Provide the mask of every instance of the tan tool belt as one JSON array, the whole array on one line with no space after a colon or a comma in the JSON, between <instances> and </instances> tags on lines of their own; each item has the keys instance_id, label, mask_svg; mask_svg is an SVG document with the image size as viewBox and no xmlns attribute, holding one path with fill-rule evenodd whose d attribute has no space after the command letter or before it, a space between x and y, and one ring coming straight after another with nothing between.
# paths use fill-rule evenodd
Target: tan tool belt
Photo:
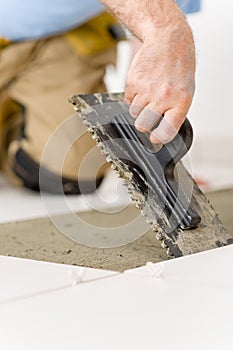
<instances>
[{"instance_id":1,"label":"tan tool belt","mask_svg":"<svg viewBox=\"0 0 233 350\"><path fill-rule=\"evenodd\" d=\"M10 44L10 41L0 36L0 50L4 48Z\"/></svg>"},{"instance_id":2,"label":"tan tool belt","mask_svg":"<svg viewBox=\"0 0 233 350\"><path fill-rule=\"evenodd\" d=\"M74 29L65 34L65 37L77 52L82 55L87 56L106 50L116 45L117 41L126 40L126 36L124 30L114 17L107 13L103 13L96 17L95 17L77 28Z\"/></svg>"},{"instance_id":3,"label":"tan tool belt","mask_svg":"<svg viewBox=\"0 0 233 350\"><path fill-rule=\"evenodd\" d=\"M87 56L106 50L111 47L116 45L116 42L123 40L126 40L126 35L124 30L122 26L118 23L114 17L107 13L102 13L80 26L64 34L65 37L69 42L74 49L80 54ZM0 50L8 46L11 42L7 39L0 36Z\"/></svg>"}]
</instances>

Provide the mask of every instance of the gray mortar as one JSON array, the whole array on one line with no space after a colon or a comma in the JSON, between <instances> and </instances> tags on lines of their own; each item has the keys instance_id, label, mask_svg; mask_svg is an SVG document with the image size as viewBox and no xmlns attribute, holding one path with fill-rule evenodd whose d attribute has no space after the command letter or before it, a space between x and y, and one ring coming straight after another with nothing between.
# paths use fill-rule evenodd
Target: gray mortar
<instances>
[{"instance_id":1,"label":"gray mortar","mask_svg":"<svg viewBox=\"0 0 233 350\"><path fill-rule=\"evenodd\" d=\"M106 269L120 271L144 265L148 261L156 262L168 259L166 249L162 248L156 238L154 233L150 231L141 238L134 242L120 248L103 249L91 248L80 245L67 238L57 230L47 217L23 222L17 222L0 225L0 254L10 256L60 263ZM233 217L232 213L233 203L233 190L212 193L208 195L216 210L232 237L233 237ZM89 222L98 220L100 224L106 220L104 215L100 215L96 212L86 212L78 215L83 219ZM138 215L138 210L130 205L124 212L124 217ZM117 216L113 219L117 221Z\"/></svg>"}]
</instances>

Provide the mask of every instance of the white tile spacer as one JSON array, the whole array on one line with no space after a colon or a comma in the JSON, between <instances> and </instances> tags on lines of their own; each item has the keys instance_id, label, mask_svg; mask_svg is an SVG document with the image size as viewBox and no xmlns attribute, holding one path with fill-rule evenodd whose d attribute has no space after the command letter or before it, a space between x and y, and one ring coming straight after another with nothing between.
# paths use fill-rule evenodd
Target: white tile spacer
<instances>
[{"instance_id":1,"label":"white tile spacer","mask_svg":"<svg viewBox=\"0 0 233 350\"><path fill-rule=\"evenodd\" d=\"M146 266L150 272L152 277L154 278L161 279L164 277L164 273L163 275L165 264L161 262L157 264L155 264L151 262L147 262Z\"/></svg>"},{"instance_id":2,"label":"white tile spacer","mask_svg":"<svg viewBox=\"0 0 233 350\"><path fill-rule=\"evenodd\" d=\"M79 267L81 268L70 270L69 269L68 274L70 277L72 282L72 286L74 286L78 284L83 283L84 273L85 275L86 269L85 267Z\"/></svg>"}]
</instances>

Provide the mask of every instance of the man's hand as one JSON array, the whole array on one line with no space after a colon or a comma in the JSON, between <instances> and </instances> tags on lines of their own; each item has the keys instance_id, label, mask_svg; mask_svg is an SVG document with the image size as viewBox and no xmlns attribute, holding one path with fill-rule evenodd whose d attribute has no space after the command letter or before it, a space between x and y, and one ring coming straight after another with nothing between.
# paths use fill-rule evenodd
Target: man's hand
<instances>
[{"instance_id":1,"label":"man's hand","mask_svg":"<svg viewBox=\"0 0 233 350\"><path fill-rule=\"evenodd\" d=\"M131 115L136 118L135 125L139 130L144 132L152 130L151 135L151 141L154 143L166 143L170 141L174 138L185 118L191 104L195 87L195 53L193 37L189 26L185 18L173 0L165 0L162 2L159 0L126 0L122 1L108 0L101 1L106 4L118 17L137 37L141 42L141 46L137 52L131 64L128 74L125 92L125 100L131 105L130 110ZM161 120L158 127L154 129L155 125Z\"/></svg>"},{"instance_id":2,"label":"man's hand","mask_svg":"<svg viewBox=\"0 0 233 350\"><path fill-rule=\"evenodd\" d=\"M145 40L137 52L131 64L128 74L125 95L126 101L131 104L130 111L132 116L136 118L135 126L141 131L149 131L156 125L163 115L161 123L151 134L151 141L154 143L166 143L174 138L185 118L192 101L194 90L195 59L192 36L188 25L182 21L181 23L170 24L166 27L156 31L153 37L149 36Z\"/></svg>"}]
</instances>

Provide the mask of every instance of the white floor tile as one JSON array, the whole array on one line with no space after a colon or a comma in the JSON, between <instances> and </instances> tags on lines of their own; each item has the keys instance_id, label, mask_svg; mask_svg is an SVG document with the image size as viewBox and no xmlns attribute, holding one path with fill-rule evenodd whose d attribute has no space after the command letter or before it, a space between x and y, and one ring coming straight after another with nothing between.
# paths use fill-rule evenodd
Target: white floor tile
<instances>
[{"instance_id":1,"label":"white floor tile","mask_svg":"<svg viewBox=\"0 0 233 350\"><path fill-rule=\"evenodd\" d=\"M223 164L220 161L217 168L216 163L212 162L207 162L204 164L195 164L195 166L193 170L193 174L194 178L204 181L204 184L200 186L204 192L215 191L225 189L233 188L233 163Z\"/></svg>"},{"instance_id":2,"label":"white floor tile","mask_svg":"<svg viewBox=\"0 0 233 350\"><path fill-rule=\"evenodd\" d=\"M0 174L0 201L5 205L1 205L0 216L0 223L4 223L32 219L47 216L49 211L49 215L56 215L69 213L71 211L81 212L96 209L104 210L110 207L114 208L123 207L129 202L129 197L122 185L121 182L113 172L110 172L96 193L84 196L67 196L47 194L43 194L43 197L38 193L21 188L14 187Z\"/></svg>"},{"instance_id":3,"label":"white floor tile","mask_svg":"<svg viewBox=\"0 0 233 350\"><path fill-rule=\"evenodd\" d=\"M37 296L6 305L0 306L0 312L1 348L5 350L42 350L60 349L103 350L152 350L156 349L163 350L171 349L176 350L217 350L221 349L232 350L233 346L232 324L233 320L233 289L220 287L208 286L201 284L194 285L186 282L168 279L151 278L134 274L122 274L90 283L86 283L44 295Z\"/></svg>"},{"instance_id":4,"label":"white floor tile","mask_svg":"<svg viewBox=\"0 0 233 350\"><path fill-rule=\"evenodd\" d=\"M115 272L67 265L42 262L24 259L0 256L0 305L17 300L28 298L28 297L42 293L47 293L53 290L65 288L73 285L81 281L84 282L89 282L97 279L106 277L117 273Z\"/></svg>"},{"instance_id":5,"label":"white floor tile","mask_svg":"<svg viewBox=\"0 0 233 350\"><path fill-rule=\"evenodd\" d=\"M181 281L197 285L224 288L233 288L233 245L229 245L229 246L218 248L203 252L179 258L161 262L155 264L149 263L145 266L125 271L125 273L136 274L149 277L156 277L173 281Z\"/></svg>"}]
</instances>

